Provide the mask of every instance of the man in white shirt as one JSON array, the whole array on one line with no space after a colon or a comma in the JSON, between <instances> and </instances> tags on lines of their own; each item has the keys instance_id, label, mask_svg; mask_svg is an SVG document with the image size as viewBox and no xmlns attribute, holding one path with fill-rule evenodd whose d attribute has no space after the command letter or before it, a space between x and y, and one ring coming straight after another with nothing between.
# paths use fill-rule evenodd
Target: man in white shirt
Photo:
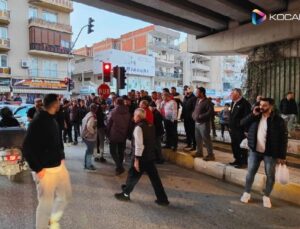
<instances>
[{"instance_id":1,"label":"man in white shirt","mask_svg":"<svg viewBox=\"0 0 300 229\"><path fill-rule=\"evenodd\" d=\"M172 99L170 93L166 91L164 92L163 93L163 101L161 104L161 113L164 119L164 125L166 132L166 144L163 148L170 148L174 151L178 150L177 149L178 141L177 120L178 112L177 105L176 101Z\"/></svg>"},{"instance_id":2,"label":"man in white shirt","mask_svg":"<svg viewBox=\"0 0 300 229\"><path fill-rule=\"evenodd\" d=\"M241 122L242 126L248 127L248 145L250 149L248 160L248 173L246 179L245 191L241 198L241 202L248 203L251 197L250 192L256 174L260 166L261 161L263 160L265 165L265 171L267 179L266 182L266 187L264 191L263 202L264 207L271 209L272 205L269 197L272 191L275 180L275 171L276 163L284 164L287 150L288 134L284 120L277 114L273 110L274 100L270 98L262 98L259 105L254 108L252 113L246 117Z\"/></svg>"},{"instance_id":3,"label":"man in white shirt","mask_svg":"<svg viewBox=\"0 0 300 229\"><path fill-rule=\"evenodd\" d=\"M136 124L133 134L133 148L134 156L131 168L129 169L126 184L122 186L123 192L115 194L115 198L122 201L130 201L130 194L133 190L135 186L145 171L149 177L157 198L156 203L164 206L169 205L169 202L154 162L156 158L155 151L155 130L154 126L146 122L146 114L144 110L140 108L137 108L134 114L134 121Z\"/></svg>"}]
</instances>

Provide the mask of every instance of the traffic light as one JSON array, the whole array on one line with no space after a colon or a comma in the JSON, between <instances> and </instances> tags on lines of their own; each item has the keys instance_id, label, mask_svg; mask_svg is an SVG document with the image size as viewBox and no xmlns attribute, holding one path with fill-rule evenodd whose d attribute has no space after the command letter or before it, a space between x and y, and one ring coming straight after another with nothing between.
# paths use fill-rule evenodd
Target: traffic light
<instances>
[{"instance_id":1,"label":"traffic light","mask_svg":"<svg viewBox=\"0 0 300 229\"><path fill-rule=\"evenodd\" d=\"M90 17L88 23L88 34L92 33L93 32L95 31L93 30L94 24L92 24L96 21L94 19Z\"/></svg>"},{"instance_id":2,"label":"traffic light","mask_svg":"<svg viewBox=\"0 0 300 229\"><path fill-rule=\"evenodd\" d=\"M119 86L120 84L120 89L125 89L126 84L125 79L126 81L126 71L124 67L120 67L120 75L119 82L120 80Z\"/></svg>"},{"instance_id":3,"label":"traffic light","mask_svg":"<svg viewBox=\"0 0 300 229\"><path fill-rule=\"evenodd\" d=\"M111 69L112 71L111 67L111 63L104 63L103 61L103 67L102 65L103 69L103 76L104 82L110 82L111 80Z\"/></svg>"}]
</instances>

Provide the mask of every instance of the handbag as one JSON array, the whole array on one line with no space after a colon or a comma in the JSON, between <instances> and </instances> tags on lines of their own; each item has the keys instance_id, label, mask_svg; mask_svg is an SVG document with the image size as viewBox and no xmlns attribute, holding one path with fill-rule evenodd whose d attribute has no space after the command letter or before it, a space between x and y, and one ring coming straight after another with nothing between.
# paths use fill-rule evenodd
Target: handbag
<instances>
[{"instance_id":1,"label":"handbag","mask_svg":"<svg viewBox=\"0 0 300 229\"><path fill-rule=\"evenodd\" d=\"M278 182L283 185L285 185L289 183L289 171L286 165L279 164L276 170L276 178L277 182Z\"/></svg>"},{"instance_id":2,"label":"handbag","mask_svg":"<svg viewBox=\"0 0 300 229\"><path fill-rule=\"evenodd\" d=\"M247 149L248 150L249 149L248 144L248 140L246 137L245 140L244 138L240 144L240 147L243 149Z\"/></svg>"}]
</instances>

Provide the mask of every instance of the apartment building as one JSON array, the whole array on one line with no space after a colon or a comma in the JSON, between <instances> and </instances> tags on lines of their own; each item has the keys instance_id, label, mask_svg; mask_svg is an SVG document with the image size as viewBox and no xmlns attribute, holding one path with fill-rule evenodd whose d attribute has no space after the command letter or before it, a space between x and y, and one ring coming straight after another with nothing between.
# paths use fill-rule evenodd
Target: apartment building
<instances>
[{"instance_id":1,"label":"apartment building","mask_svg":"<svg viewBox=\"0 0 300 229\"><path fill-rule=\"evenodd\" d=\"M246 56L237 55L235 56L226 56L222 57L222 71L223 91L229 91L233 88L241 88L245 80L246 74L244 74L244 69L246 61Z\"/></svg>"},{"instance_id":2,"label":"apartment building","mask_svg":"<svg viewBox=\"0 0 300 229\"><path fill-rule=\"evenodd\" d=\"M52 92L64 95L68 94L67 86L65 83L65 78L70 77L69 68L72 28L70 25L70 14L73 10L73 6L72 1L68 0L0 0L0 55L1 59L0 78L1 92L6 92L11 91L29 99L31 101L36 97Z\"/></svg>"},{"instance_id":3,"label":"apartment building","mask_svg":"<svg viewBox=\"0 0 300 229\"><path fill-rule=\"evenodd\" d=\"M90 47L84 47L74 51L73 53L77 55L93 56L102 51L113 49L150 56L155 59L155 72L151 81L149 86L147 80L147 87L150 90L160 90L165 87L182 86L182 75L179 71L180 67L180 62L175 58L179 53L178 41L180 37L180 33L157 25L151 25L122 35L116 39L109 38L99 42ZM141 83L137 83L142 80L135 79L132 83L134 85L144 85ZM131 82L129 82L127 86L131 87Z\"/></svg>"}]
</instances>

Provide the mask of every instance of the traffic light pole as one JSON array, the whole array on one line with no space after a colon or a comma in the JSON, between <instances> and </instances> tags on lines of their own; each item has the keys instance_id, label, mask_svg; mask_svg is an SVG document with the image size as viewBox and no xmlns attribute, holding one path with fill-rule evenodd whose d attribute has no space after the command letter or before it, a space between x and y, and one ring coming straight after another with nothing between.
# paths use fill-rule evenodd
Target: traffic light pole
<instances>
[{"instance_id":1,"label":"traffic light pole","mask_svg":"<svg viewBox=\"0 0 300 229\"><path fill-rule=\"evenodd\" d=\"M118 72L117 77L117 85L116 89L117 91L117 95L119 95L120 89L120 67L117 68L117 74Z\"/></svg>"}]
</instances>

